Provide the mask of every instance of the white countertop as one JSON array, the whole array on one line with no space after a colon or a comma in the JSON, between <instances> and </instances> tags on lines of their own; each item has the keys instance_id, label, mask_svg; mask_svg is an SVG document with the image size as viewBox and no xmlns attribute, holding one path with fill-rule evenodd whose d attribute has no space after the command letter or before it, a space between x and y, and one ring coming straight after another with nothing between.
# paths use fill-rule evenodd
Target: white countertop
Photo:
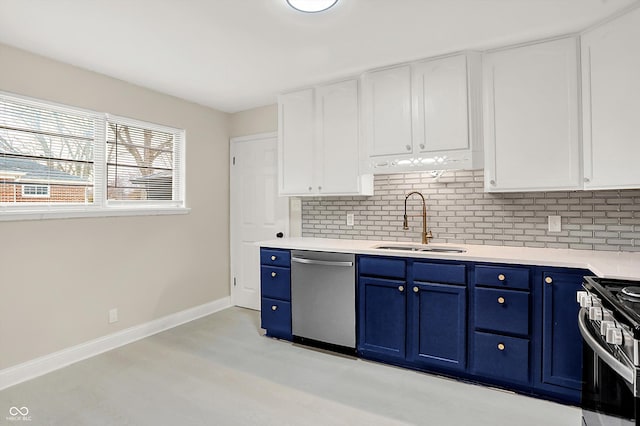
<instances>
[{"instance_id":1,"label":"white countertop","mask_svg":"<svg viewBox=\"0 0 640 426\"><path fill-rule=\"evenodd\" d=\"M588 269L600 277L640 280L640 253L540 248L513 247L481 245L443 244L430 243L430 246L463 248L467 251L463 253L441 253L375 249L379 245L406 245L419 246L419 244L387 241L332 239L298 237L300 238L286 238L263 241L256 244L262 247L302 250L307 250L407 257L430 259L442 259L468 261L563 267Z\"/></svg>"}]
</instances>

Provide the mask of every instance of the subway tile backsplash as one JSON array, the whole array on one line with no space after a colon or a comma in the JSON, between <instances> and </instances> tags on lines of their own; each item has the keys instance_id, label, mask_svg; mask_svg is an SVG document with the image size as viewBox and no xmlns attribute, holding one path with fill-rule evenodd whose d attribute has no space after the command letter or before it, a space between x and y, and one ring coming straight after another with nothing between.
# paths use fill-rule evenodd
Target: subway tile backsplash
<instances>
[{"instance_id":1,"label":"subway tile backsplash","mask_svg":"<svg viewBox=\"0 0 640 426\"><path fill-rule=\"evenodd\" d=\"M618 251L640 251L640 190L579 191L500 193L485 193L483 189L483 170L446 172L437 180L429 173L375 175L375 195L371 197L318 197L302 199L302 235L306 237L361 239L420 242L420 234L422 227L420 198L415 195L407 201L408 214L418 216L409 218L410 231L403 231L402 226L405 194L413 190L422 192L427 201L427 221L434 237L430 242L516 246ZM561 215L562 232L548 232L548 215ZM346 226L346 213L355 214L354 226Z\"/></svg>"}]
</instances>

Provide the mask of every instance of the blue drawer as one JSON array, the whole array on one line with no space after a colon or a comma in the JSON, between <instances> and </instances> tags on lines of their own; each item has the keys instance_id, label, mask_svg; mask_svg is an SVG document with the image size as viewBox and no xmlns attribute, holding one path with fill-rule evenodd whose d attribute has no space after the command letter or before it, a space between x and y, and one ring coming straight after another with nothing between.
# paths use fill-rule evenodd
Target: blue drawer
<instances>
[{"instance_id":1,"label":"blue drawer","mask_svg":"<svg viewBox=\"0 0 640 426\"><path fill-rule=\"evenodd\" d=\"M281 267L269 266L261 266L261 293L262 297L274 298L289 301L291 300L290 269Z\"/></svg>"},{"instance_id":2,"label":"blue drawer","mask_svg":"<svg viewBox=\"0 0 640 426\"><path fill-rule=\"evenodd\" d=\"M528 268L516 267L492 266L477 266L475 270L475 281L476 285L481 286L499 287L528 290L530 287L530 271Z\"/></svg>"},{"instance_id":3,"label":"blue drawer","mask_svg":"<svg viewBox=\"0 0 640 426\"><path fill-rule=\"evenodd\" d=\"M458 284L462 285L466 284L466 269L465 265L458 265L418 262L413 263L413 274L414 280L436 283Z\"/></svg>"},{"instance_id":4,"label":"blue drawer","mask_svg":"<svg viewBox=\"0 0 640 426\"><path fill-rule=\"evenodd\" d=\"M529 334L529 293L520 291L486 288L475 288L475 306L474 313L475 327L479 329L523 335L525 336Z\"/></svg>"},{"instance_id":5,"label":"blue drawer","mask_svg":"<svg viewBox=\"0 0 640 426\"><path fill-rule=\"evenodd\" d=\"M261 265L269 265L286 267L290 267L290 250L270 249L262 248L260 254L260 261Z\"/></svg>"},{"instance_id":6,"label":"blue drawer","mask_svg":"<svg viewBox=\"0 0 640 426\"><path fill-rule=\"evenodd\" d=\"M263 296L261 303L261 327L266 330L268 336L276 337L289 340L292 340L291 315L291 304L288 302L280 300L265 298Z\"/></svg>"},{"instance_id":7,"label":"blue drawer","mask_svg":"<svg viewBox=\"0 0 640 426\"><path fill-rule=\"evenodd\" d=\"M376 257L375 256L369 257L363 256L359 258L359 267L358 272L360 275L364 275L403 279L406 275L406 264L404 260L400 259L392 259Z\"/></svg>"},{"instance_id":8,"label":"blue drawer","mask_svg":"<svg viewBox=\"0 0 640 426\"><path fill-rule=\"evenodd\" d=\"M515 337L509 337L493 334L479 332L475 332L474 350L473 357L473 372L480 376L524 384L530 383L529 364L529 340Z\"/></svg>"}]
</instances>

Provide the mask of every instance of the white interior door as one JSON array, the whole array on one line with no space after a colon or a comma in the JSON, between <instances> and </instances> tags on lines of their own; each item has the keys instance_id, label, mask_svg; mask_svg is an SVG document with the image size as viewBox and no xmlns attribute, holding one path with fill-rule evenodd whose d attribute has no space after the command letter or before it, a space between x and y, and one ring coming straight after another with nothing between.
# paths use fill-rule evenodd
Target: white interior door
<instances>
[{"instance_id":1,"label":"white interior door","mask_svg":"<svg viewBox=\"0 0 640 426\"><path fill-rule=\"evenodd\" d=\"M232 301L235 305L258 310L260 305L260 272L259 249L254 243L275 238L278 233L288 234L288 197L278 197L277 162L277 136L273 133L252 136L231 139L230 150L231 155L230 174L230 216L231 290Z\"/></svg>"}]
</instances>

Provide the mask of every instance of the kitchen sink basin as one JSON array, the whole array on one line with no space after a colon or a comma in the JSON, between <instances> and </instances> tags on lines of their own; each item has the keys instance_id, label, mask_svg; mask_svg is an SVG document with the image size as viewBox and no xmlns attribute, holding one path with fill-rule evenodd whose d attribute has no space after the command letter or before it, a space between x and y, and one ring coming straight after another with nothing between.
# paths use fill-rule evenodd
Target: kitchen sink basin
<instances>
[{"instance_id":1,"label":"kitchen sink basin","mask_svg":"<svg viewBox=\"0 0 640 426\"><path fill-rule=\"evenodd\" d=\"M380 245L372 247L376 249L387 250L414 251L415 252L425 252L448 253L465 253L466 249L455 247L434 246L430 245L419 246L417 245Z\"/></svg>"}]
</instances>

